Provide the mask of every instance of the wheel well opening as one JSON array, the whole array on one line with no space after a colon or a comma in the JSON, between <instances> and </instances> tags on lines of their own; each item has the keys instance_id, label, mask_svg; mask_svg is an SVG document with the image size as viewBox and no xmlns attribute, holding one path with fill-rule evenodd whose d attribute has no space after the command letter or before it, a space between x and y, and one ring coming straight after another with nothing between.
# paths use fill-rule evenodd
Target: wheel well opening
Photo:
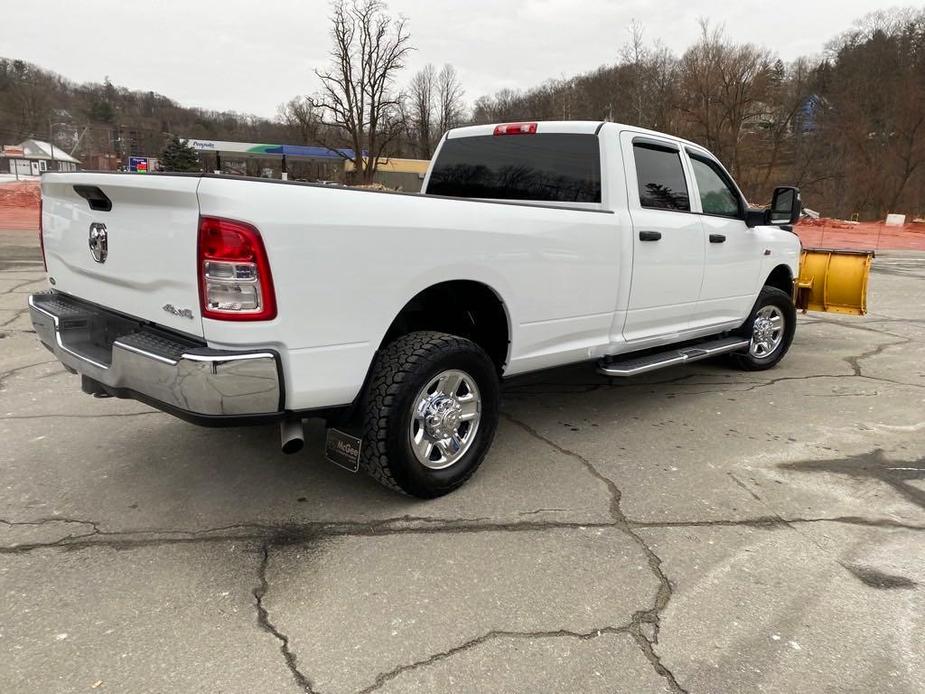
<instances>
[{"instance_id":1,"label":"wheel well opening","mask_svg":"<svg viewBox=\"0 0 925 694\"><path fill-rule=\"evenodd\" d=\"M432 330L460 336L471 340L484 349L501 373L508 357L509 337L508 318L502 302L490 288L478 282L465 280L454 280L434 285L422 291L409 301L393 321L381 343L380 348L388 344L404 334L421 330Z\"/></svg>"},{"instance_id":2,"label":"wheel well opening","mask_svg":"<svg viewBox=\"0 0 925 694\"><path fill-rule=\"evenodd\" d=\"M789 267L785 265L778 265L769 275L765 282L765 286L769 286L777 288L789 295L793 294L793 278L792 273Z\"/></svg>"}]
</instances>

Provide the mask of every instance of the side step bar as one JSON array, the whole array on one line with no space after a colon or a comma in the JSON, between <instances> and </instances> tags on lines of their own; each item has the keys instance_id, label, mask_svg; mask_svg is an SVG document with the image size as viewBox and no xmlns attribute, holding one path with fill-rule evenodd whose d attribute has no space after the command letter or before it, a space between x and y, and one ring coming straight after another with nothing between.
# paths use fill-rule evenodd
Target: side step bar
<instances>
[{"instance_id":1,"label":"side step bar","mask_svg":"<svg viewBox=\"0 0 925 694\"><path fill-rule=\"evenodd\" d=\"M750 339L738 337L726 337L705 342L678 349L637 357L630 356L626 358L599 363L598 372L603 375L614 377L629 377L671 366L692 362L726 353L747 349L750 344Z\"/></svg>"}]
</instances>

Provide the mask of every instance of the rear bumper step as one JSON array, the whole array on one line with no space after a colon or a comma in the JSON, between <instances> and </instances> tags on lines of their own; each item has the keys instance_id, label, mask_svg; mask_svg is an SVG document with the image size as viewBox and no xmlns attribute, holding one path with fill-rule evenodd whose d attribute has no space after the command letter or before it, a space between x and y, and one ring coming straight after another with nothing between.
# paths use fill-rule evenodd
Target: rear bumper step
<instances>
[{"instance_id":1,"label":"rear bumper step","mask_svg":"<svg viewBox=\"0 0 925 694\"><path fill-rule=\"evenodd\" d=\"M747 349L751 343L748 338L735 337L716 339L682 348L643 356L620 359L599 363L598 372L606 376L619 377L629 377L671 366L688 363L723 354Z\"/></svg>"},{"instance_id":2,"label":"rear bumper step","mask_svg":"<svg viewBox=\"0 0 925 694\"><path fill-rule=\"evenodd\" d=\"M67 368L98 384L102 391L121 397L132 397L182 417L203 423L226 418L273 417L282 413L284 402L279 355L273 349L242 352L211 349L199 342L169 333L55 291L30 296L28 301L33 325L39 338Z\"/></svg>"}]
</instances>

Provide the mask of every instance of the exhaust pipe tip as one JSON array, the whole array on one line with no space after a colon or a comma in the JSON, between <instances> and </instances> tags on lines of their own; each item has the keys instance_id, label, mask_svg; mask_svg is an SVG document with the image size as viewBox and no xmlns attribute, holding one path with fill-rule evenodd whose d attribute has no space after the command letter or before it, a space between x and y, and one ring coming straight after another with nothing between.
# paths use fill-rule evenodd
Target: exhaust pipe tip
<instances>
[{"instance_id":1,"label":"exhaust pipe tip","mask_svg":"<svg viewBox=\"0 0 925 694\"><path fill-rule=\"evenodd\" d=\"M288 419L284 420L280 423L281 443L281 449L282 453L289 455L297 453L303 449L304 445L304 439L303 424L301 418L296 419Z\"/></svg>"},{"instance_id":2,"label":"exhaust pipe tip","mask_svg":"<svg viewBox=\"0 0 925 694\"><path fill-rule=\"evenodd\" d=\"M299 438L297 439L291 439L282 443L281 448L282 453L289 455L300 452L304 446L304 440Z\"/></svg>"}]
</instances>

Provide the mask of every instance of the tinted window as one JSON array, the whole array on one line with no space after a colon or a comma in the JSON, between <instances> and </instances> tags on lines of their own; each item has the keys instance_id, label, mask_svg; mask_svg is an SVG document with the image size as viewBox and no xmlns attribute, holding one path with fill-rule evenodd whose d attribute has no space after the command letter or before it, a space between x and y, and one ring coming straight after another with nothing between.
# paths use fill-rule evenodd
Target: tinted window
<instances>
[{"instance_id":1,"label":"tinted window","mask_svg":"<svg viewBox=\"0 0 925 694\"><path fill-rule=\"evenodd\" d=\"M464 137L448 139L441 148L427 188L427 194L474 198L514 200L582 202L601 202L599 140L594 134L550 134Z\"/></svg>"},{"instance_id":2,"label":"tinted window","mask_svg":"<svg viewBox=\"0 0 925 694\"><path fill-rule=\"evenodd\" d=\"M641 144L634 144L634 155L636 166L640 203L643 207L686 211L690 210L689 197L679 152Z\"/></svg>"},{"instance_id":3,"label":"tinted window","mask_svg":"<svg viewBox=\"0 0 925 694\"><path fill-rule=\"evenodd\" d=\"M738 216L740 212L739 196L733 189L726 177L715 163L695 156L691 156L692 167L697 182L703 213L725 216Z\"/></svg>"}]
</instances>

